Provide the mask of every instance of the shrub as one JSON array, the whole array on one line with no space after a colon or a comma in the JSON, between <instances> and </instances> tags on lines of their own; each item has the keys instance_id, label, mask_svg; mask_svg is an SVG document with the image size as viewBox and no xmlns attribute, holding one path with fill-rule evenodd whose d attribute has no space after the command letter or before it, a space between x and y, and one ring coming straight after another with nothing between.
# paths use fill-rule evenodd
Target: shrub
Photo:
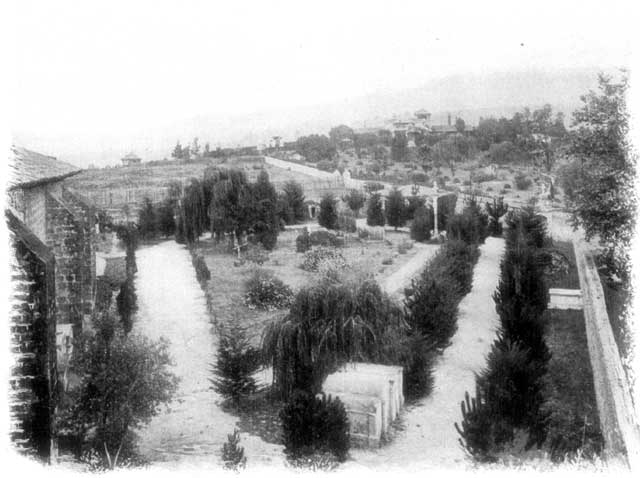
<instances>
[{"instance_id":1,"label":"shrub","mask_svg":"<svg viewBox=\"0 0 640 478\"><path fill-rule=\"evenodd\" d=\"M472 284L474 266L478 259L479 255L478 248L472 244L467 244L462 241L450 240L442 246L441 250L429 263L430 270L436 275L447 276L455 280L460 288L461 294L466 294L471 290Z\"/></svg>"},{"instance_id":2,"label":"shrub","mask_svg":"<svg viewBox=\"0 0 640 478\"><path fill-rule=\"evenodd\" d=\"M475 460L485 463L489 463L497 461L495 454L498 448L498 442L502 442L511 435L510 431L496 433L496 431L503 428L502 424L498 417L493 416L484 396L478 387L476 387L476 396L470 400L469 393L465 391L465 400L461 402L462 420L460 424L455 423L455 427L461 437L459 441L461 445Z\"/></svg>"},{"instance_id":3,"label":"shrub","mask_svg":"<svg viewBox=\"0 0 640 478\"><path fill-rule=\"evenodd\" d=\"M433 341L435 346L442 348L446 346L456 330L457 308L460 297L460 287L451 277L438 277L431 273L428 266L418 280L413 283L413 294L404 301L408 314L407 318L410 325L416 330Z\"/></svg>"},{"instance_id":4,"label":"shrub","mask_svg":"<svg viewBox=\"0 0 640 478\"><path fill-rule=\"evenodd\" d=\"M452 239L461 240L469 244L479 244L484 242L488 234L487 229L489 219L485 214L473 200L463 211L461 214L456 214L451 217L447 224L447 237Z\"/></svg>"},{"instance_id":5,"label":"shrub","mask_svg":"<svg viewBox=\"0 0 640 478\"><path fill-rule=\"evenodd\" d=\"M364 186L365 191L371 194L371 193L384 189L384 185L380 183L374 182L366 182Z\"/></svg>"},{"instance_id":6,"label":"shrub","mask_svg":"<svg viewBox=\"0 0 640 478\"><path fill-rule=\"evenodd\" d=\"M310 235L306 226L301 233L297 236L296 241L296 252L303 253L311 249L312 244L311 243Z\"/></svg>"},{"instance_id":7,"label":"shrub","mask_svg":"<svg viewBox=\"0 0 640 478\"><path fill-rule=\"evenodd\" d=\"M388 257L384 259L383 258L382 263L384 265L391 265L393 263L393 259L392 257Z\"/></svg>"},{"instance_id":8,"label":"shrub","mask_svg":"<svg viewBox=\"0 0 640 478\"><path fill-rule=\"evenodd\" d=\"M264 264L269 259L269 255L265 248L260 244L250 244L247 249L243 258L247 261L260 265Z\"/></svg>"},{"instance_id":9,"label":"shrub","mask_svg":"<svg viewBox=\"0 0 640 478\"><path fill-rule=\"evenodd\" d=\"M410 230L411 238L414 240L422 242L429 240L431 237L431 232L434 228L433 219L433 210L431 206L424 206L417 209L414 215Z\"/></svg>"},{"instance_id":10,"label":"shrub","mask_svg":"<svg viewBox=\"0 0 640 478\"><path fill-rule=\"evenodd\" d=\"M515 180L516 188L519 190L525 190L529 189L532 184L532 180L523 174L521 173L514 178Z\"/></svg>"},{"instance_id":11,"label":"shrub","mask_svg":"<svg viewBox=\"0 0 640 478\"><path fill-rule=\"evenodd\" d=\"M206 287L206 282L211 279L211 274L203 256L194 254L192 258L192 262L196 272L196 277L198 281L203 288Z\"/></svg>"},{"instance_id":12,"label":"shrub","mask_svg":"<svg viewBox=\"0 0 640 478\"><path fill-rule=\"evenodd\" d=\"M346 262L341 252L332 248L319 247L317 248L306 252L301 268L306 271L315 272L328 268L339 269L346 267Z\"/></svg>"},{"instance_id":13,"label":"shrub","mask_svg":"<svg viewBox=\"0 0 640 478\"><path fill-rule=\"evenodd\" d=\"M327 229L338 229L338 216L337 211L336 200L333 195L327 193L322 199L320 203L320 211L318 217L318 224L323 227Z\"/></svg>"},{"instance_id":14,"label":"shrub","mask_svg":"<svg viewBox=\"0 0 640 478\"><path fill-rule=\"evenodd\" d=\"M484 173L479 173L473 177L474 182L479 183L493 181L497 179L496 175L492 174Z\"/></svg>"},{"instance_id":15,"label":"shrub","mask_svg":"<svg viewBox=\"0 0 640 478\"><path fill-rule=\"evenodd\" d=\"M230 400L234 406L238 406L243 398L253 393L258 389L253 374L259 369L259 351L252 347L247 337L246 328L240 326L238 320L234 319L231 324L224 326L218 325L218 332L219 338L217 360L213 368L214 378L210 379L213 388L226 400Z\"/></svg>"},{"instance_id":16,"label":"shrub","mask_svg":"<svg viewBox=\"0 0 640 478\"><path fill-rule=\"evenodd\" d=\"M339 243L338 238L336 234L328 231L319 230L311 233L310 232L309 239L312 246L333 247L338 247Z\"/></svg>"},{"instance_id":17,"label":"shrub","mask_svg":"<svg viewBox=\"0 0 640 478\"><path fill-rule=\"evenodd\" d=\"M383 209L382 204L382 199L380 193L373 193L370 197L368 202L367 211L367 226L384 226L385 222L385 218Z\"/></svg>"},{"instance_id":18,"label":"shrub","mask_svg":"<svg viewBox=\"0 0 640 478\"><path fill-rule=\"evenodd\" d=\"M501 223L499 219L507 213L509 208L507 204L504 203L504 197L500 197L498 198L494 198L492 203L487 202L486 207L489 217L489 222L488 226L489 230L489 234L495 237L501 237L503 228Z\"/></svg>"},{"instance_id":19,"label":"shrub","mask_svg":"<svg viewBox=\"0 0 640 478\"><path fill-rule=\"evenodd\" d=\"M339 399L322 394L322 398L317 397L312 394L298 390L294 392L292 398L284 407L280 413L283 431L283 440L287 457L293 459L318 453L330 452L340 461L346 461L349 449L349 423L344 406Z\"/></svg>"},{"instance_id":20,"label":"shrub","mask_svg":"<svg viewBox=\"0 0 640 478\"><path fill-rule=\"evenodd\" d=\"M338 229L345 232L350 233L355 233L357 229L356 224L356 220L354 216L345 212L338 215Z\"/></svg>"},{"instance_id":21,"label":"shrub","mask_svg":"<svg viewBox=\"0 0 640 478\"><path fill-rule=\"evenodd\" d=\"M388 224L396 229L403 226L406 220L405 209L405 202L401 191L396 188L394 188L390 193L386 200L384 213L387 224Z\"/></svg>"},{"instance_id":22,"label":"shrub","mask_svg":"<svg viewBox=\"0 0 640 478\"><path fill-rule=\"evenodd\" d=\"M239 446L240 440L239 432L236 428L232 434L228 434L227 442L223 444L222 451L222 459L225 469L235 471L245 468L246 464L246 458L243 447Z\"/></svg>"},{"instance_id":23,"label":"shrub","mask_svg":"<svg viewBox=\"0 0 640 478\"><path fill-rule=\"evenodd\" d=\"M469 180L464 180L462 184L465 186L471 186L471 181Z\"/></svg>"},{"instance_id":24,"label":"shrub","mask_svg":"<svg viewBox=\"0 0 640 478\"><path fill-rule=\"evenodd\" d=\"M405 351L402 355L401 360L403 367L403 392L409 400L414 399L428 395L431 391L433 387L433 365L435 358L435 352L432 342L422 335L418 333L411 333L405 340Z\"/></svg>"},{"instance_id":25,"label":"shrub","mask_svg":"<svg viewBox=\"0 0 640 478\"><path fill-rule=\"evenodd\" d=\"M459 184L460 183L460 179L458 177L454 177L452 182L455 184Z\"/></svg>"},{"instance_id":26,"label":"shrub","mask_svg":"<svg viewBox=\"0 0 640 478\"><path fill-rule=\"evenodd\" d=\"M357 231L358 235L358 238L363 239L365 240L369 238L369 231L366 229L360 229L360 227Z\"/></svg>"},{"instance_id":27,"label":"shrub","mask_svg":"<svg viewBox=\"0 0 640 478\"><path fill-rule=\"evenodd\" d=\"M261 308L270 310L288 307L291 303L293 295L291 288L285 284L271 272L260 269L256 269L246 283L245 303L250 308Z\"/></svg>"},{"instance_id":28,"label":"shrub","mask_svg":"<svg viewBox=\"0 0 640 478\"><path fill-rule=\"evenodd\" d=\"M529 357L529 351L520 343L512 341L502 335L495 340L487 359L487 367L478 378L478 384L480 388L487 396L487 402L492 415L499 417L512 427L519 428L525 428L534 424L538 415L538 408L541 401L541 384L540 379L546 370L538 361L531 361Z\"/></svg>"},{"instance_id":29,"label":"shrub","mask_svg":"<svg viewBox=\"0 0 640 478\"><path fill-rule=\"evenodd\" d=\"M406 254L412 247L413 249L413 244L411 241L404 239L398 245L398 252L401 254Z\"/></svg>"},{"instance_id":30,"label":"shrub","mask_svg":"<svg viewBox=\"0 0 640 478\"><path fill-rule=\"evenodd\" d=\"M427 183L429 179L427 175L428 174L418 172L411 174L411 181L414 183L420 183L425 184Z\"/></svg>"},{"instance_id":31,"label":"shrub","mask_svg":"<svg viewBox=\"0 0 640 478\"><path fill-rule=\"evenodd\" d=\"M503 187L505 188L503 189L510 189L512 188L511 184L507 183L505 183Z\"/></svg>"}]
</instances>

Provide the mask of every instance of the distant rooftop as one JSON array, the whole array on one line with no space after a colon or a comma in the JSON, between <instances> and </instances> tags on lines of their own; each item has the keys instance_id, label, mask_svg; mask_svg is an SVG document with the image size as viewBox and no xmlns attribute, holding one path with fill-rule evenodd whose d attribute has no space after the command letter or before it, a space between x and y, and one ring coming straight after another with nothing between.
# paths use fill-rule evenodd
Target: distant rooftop
<instances>
[{"instance_id":1,"label":"distant rooftop","mask_svg":"<svg viewBox=\"0 0 640 478\"><path fill-rule=\"evenodd\" d=\"M134 153L132 152L130 152L122 158L122 160L135 161L141 161L141 158Z\"/></svg>"},{"instance_id":2,"label":"distant rooftop","mask_svg":"<svg viewBox=\"0 0 640 478\"><path fill-rule=\"evenodd\" d=\"M18 187L30 187L50 182L61 180L65 178L79 173L82 169L68 163L58 160L54 157L41 154L16 146L12 146L9 158L9 166L11 173L11 184L10 189Z\"/></svg>"}]
</instances>

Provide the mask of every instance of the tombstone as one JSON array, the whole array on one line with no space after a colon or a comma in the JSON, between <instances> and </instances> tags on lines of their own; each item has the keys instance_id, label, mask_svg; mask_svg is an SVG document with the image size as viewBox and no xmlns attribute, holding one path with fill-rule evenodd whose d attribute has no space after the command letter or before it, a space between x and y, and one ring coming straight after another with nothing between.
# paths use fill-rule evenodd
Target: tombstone
<instances>
[{"instance_id":1,"label":"tombstone","mask_svg":"<svg viewBox=\"0 0 640 478\"><path fill-rule=\"evenodd\" d=\"M354 434L368 433L365 442L370 443L377 443L383 433L387 433L393 421L399 416L400 410L404 403L403 388L402 367L362 363L348 363L339 371L328 376L323 385L323 392L335 396L342 397ZM366 421L367 426L362 425Z\"/></svg>"}]
</instances>

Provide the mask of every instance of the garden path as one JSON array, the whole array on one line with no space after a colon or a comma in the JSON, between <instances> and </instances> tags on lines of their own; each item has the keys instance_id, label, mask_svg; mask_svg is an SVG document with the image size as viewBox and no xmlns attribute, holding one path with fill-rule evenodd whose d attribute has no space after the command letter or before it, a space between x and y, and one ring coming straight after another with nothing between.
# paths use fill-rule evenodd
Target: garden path
<instances>
[{"instance_id":1,"label":"garden path","mask_svg":"<svg viewBox=\"0 0 640 478\"><path fill-rule=\"evenodd\" d=\"M399 269L382 280L382 289L390 295L396 297L404 297L404 289L411 285L411 280L417 276L425 267L428 260L432 258L438 250L440 246L431 244L424 244L417 242L413 245L418 250L415 256L408 262Z\"/></svg>"},{"instance_id":2,"label":"garden path","mask_svg":"<svg viewBox=\"0 0 640 478\"><path fill-rule=\"evenodd\" d=\"M504 240L490 237L480 248L480 257L475 268L472 289L459 305L458 328L450 346L445 350L436 365L434 373L434 389L430 395L405 411L402 418L402 428L388 445L376 450L351 449L352 459L343 467L352 471L368 469L379 471L409 466L412 473L421 468L438 467L463 467L471 465L458 441L459 436L453 425L461 419L460 403L466 391L475 392L475 374L483 368L498 325L498 318L492 296L499 280L499 267L504 248Z\"/></svg>"},{"instance_id":3,"label":"garden path","mask_svg":"<svg viewBox=\"0 0 640 478\"><path fill-rule=\"evenodd\" d=\"M153 339L164 337L170 341L170 352L174 360L174 372L180 379L179 389L174 400L140 431L140 452L153 463L162 462L162 467L188 464L190 466L218 466L221 447L236 425L237 418L221 409L219 395L210 388L211 367L216 355L216 341L207 311L205 296L197 281L189 252L184 246L170 240L156 245L140 248L136 254L138 269L136 277L136 287L139 308L134 330ZM282 454L278 446L268 444L257 437L241 433L241 443L248 458L248 466L274 464L280 464Z\"/></svg>"}]
</instances>

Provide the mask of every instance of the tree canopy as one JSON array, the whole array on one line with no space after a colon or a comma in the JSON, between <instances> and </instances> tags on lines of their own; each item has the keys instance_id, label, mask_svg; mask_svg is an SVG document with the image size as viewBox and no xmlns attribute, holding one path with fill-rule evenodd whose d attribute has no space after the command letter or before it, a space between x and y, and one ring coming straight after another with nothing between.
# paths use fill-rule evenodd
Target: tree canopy
<instances>
[{"instance_id":1,"label":"tree canopy","mask_svg":"<svg viewBox=\"0 0 640 478\"><path fill-rule=\"evenodd\" d=\"M629 275L629 249L634 229L637 210L637 201L633 193L635 173L634 159L629 152L629 146L626 138L628 133L628 115L625 98L628 85L625 73L617 83L609 76L599 75L599 92L591 91L580 98L584 105L573 113L574 130L571 135L571 153L579 165L577 177L573 177L574 185L567 193L574 225L583 227L587 238L598 237L603 246L612 272L624 278Z\"/></svg>"}]
</instances>

